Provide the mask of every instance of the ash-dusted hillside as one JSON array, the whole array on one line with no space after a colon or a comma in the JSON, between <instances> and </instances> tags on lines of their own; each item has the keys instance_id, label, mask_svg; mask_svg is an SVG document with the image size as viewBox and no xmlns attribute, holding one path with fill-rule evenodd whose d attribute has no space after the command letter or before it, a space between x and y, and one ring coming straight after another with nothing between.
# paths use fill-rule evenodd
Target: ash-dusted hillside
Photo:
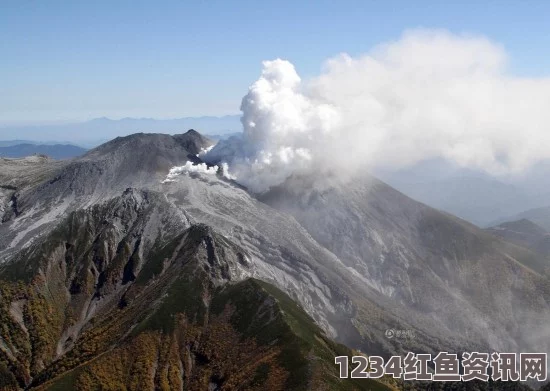
<instances>
[{"instance_id":1,"label":"ash-dusted hillside","mask_svg":"<svg viewBox=\"0 0 550 391\"><path fill-rule=\"evenodd\" d=\"M124 194L106 203L72 213L39 244L31 246L0 268L0 316L2 320L0 359L0 384L6 389L76 389L80 390L119 389L153 390L158 388L200 390L216 387L220 389L261 389L284 390L314 388L390 390L387 386L377 381L355 382L338 379L333 357L337 355L352 355L350 350L329 340L308 315L285 294L269 284L248 278L252 266L248 252L204 225L193 225L160 194L128 190Z\"/></svg>"},{"instance_id":2,"label":"ash-dusted hillside","mask_svg":"<svg viewBox=\"0 0 550 391\"><path fill-rule=\"evenodd\" d=\"M180 387L187 389L253 389L268 383L274 389L385 389L382 383L342 383L334 377L334 355L343 349L330 339L370 354L452 351L549 351L546 325L550 320L550 282L533 264L541 261L534 252L500 239L461 220L418 203L365 173L346 182L322 177L292 177L283 185L257 198L221 171L200 166L190 170L190 163L201 163L200 152L213 144L194 130L177 136L139 134L113 140L70 162L2 161L1 184L6 191L0 231L0 312L3 322L0 367L1 381L16 388L85 389L100 383L104 389L156 389ZM409 330L412 338L387 338L387 329ZM183 168L167 182L166 176L174 165Z\"/></svg>"},{"instance_id":3,"label":"ash-dusted hillside","mask_svg":"<svg viewBox=\"0 0 550 391\"><path fill-rule=\"evenodd\" d=\"M143 188L153 188L159 184L171 167L194 159L201 150L211 145L212 141L202 136L193 129L182 135L172 136L161 134L140 134L117 138L90 151L78 159L57 162L37 157L24 159L22 166L18 160L4 159L0 160L0 189L4 189L0 201L0 210L4 211L1 218L0 233L0 262L5 254L11 254L52 226L55 221L68 212L104 201L117 196L128 187ZM41 161L31 165L28 161Z\"/></svg>"},{"instance_id":4,"label":"ash-dusted hillside","mask_svg":"<svg viewBox=\"0 0 550 391\"><path fill-rule=\"evenodd\" d=\"M427 333L426 338L436 338L422 347L455 348L472 344L488 349L519 351L534 349L550 350L547 337L547 326L550 319L550 282L540 268L532 267L547 262L544 258L527 250L497 239L471 224L450 215L445 214L412 200L371 176L366 174L344 181L336 177L292 177L283 185L261 196L262 201L293 216L320 244L334 253L372 291L363 295L384 308L385 315L392 314L399 320L396 329L416 329L418 334ZM369 312L358 312L355 324L362 335L371 340L377 335L372 332L380 323L379 319L374 320ZM420 343L422 338L417 337L413 343Z\"/></svg>"}]
</instances>

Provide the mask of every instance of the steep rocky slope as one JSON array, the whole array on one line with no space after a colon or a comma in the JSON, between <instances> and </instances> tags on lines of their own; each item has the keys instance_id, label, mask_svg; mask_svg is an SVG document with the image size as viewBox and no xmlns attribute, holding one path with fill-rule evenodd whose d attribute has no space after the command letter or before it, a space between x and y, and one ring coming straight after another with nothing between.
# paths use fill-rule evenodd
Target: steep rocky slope
<instances>
[{"instance_id":1,"label":"steep rocky slope","mask_svg":"<svg viewBox=\"0 0 550 391\"><path fill-rule=\"evenodd\" d=\"M282 292L269 284L248 278L251 267L247 251L203 225L190 225L185 217L160 194L129 189L120 196L106 203L72 213L39 244L33 245L0 268L0 316L4 325L0 331L0 382L5 388L70 389L190 389L280 389L390 389L382 383L373 381L354 382L338 379L333 360L336 355L352 354L350 350L329 340L308 315Z\"/></svg>"},{"instance_id":2,"label":"steep rocky slope","mask_svg":"<svg viewBox=\"0 0 550 391\"><path fill-rule=\"evenodd\" d=\"M176 136L157 134L141 134L115 139L89 152L80 158L65 162L46 161L26 169L27 165L18 167L17 160L4 159L0 160L0 189L8 186L13 189L11 195L14 201L4 208L0 230L0 259L14 253L52 227L56 219L71 211L98 203L116 196L129 187L146 188L157 186L171 167L191 159L197 159L196 154L211 145L212 141L202 136L197 132L191 130L184 134Z\"/></svg>"},{"instance_id":3,"label":"steep rocky slope","mask_svg":"<svg viewBox=\"0 0 550 391\"><path fill-rule=\"evenodd\" d=\"M83 389L94 383L138 389L181 385L197 389L206 385L223 389L256 387L246 381L257 376L279 387L304 388L334 382L348 390L359 386L335 381L333 357L341 347L328 338L371 354L452 351L549 351L546 325L550 319L550 283L533 265L536 255L521 247L503 241L463 221L421 205L367 174L346 182L316 178L291 178L285 185L257 198L234 182L214 172L184 172L165 183L170 168L200 161L199 153L212 142L192 131L176 136L140 134L116 139L71 162L46 162L21 180L14 171L0 176L1 186L12 186L17 202L4 211L0 232L0 312L3 322L0 346L0 372L4 383L61 389L75 385ZM309 337L296 357L304 357L304 366L287 367L286 350ZM264 309L276 330L263 337L259 329L249 330L237 320L245 316L247 325L265 322ZM411 338L387 338L387 329L408 331ZM300 368L307 368L304 383L292 383ZM217 350L216 334L234 343ZM287 316L295 306L293 299L307 314ZM244 365L242 360L269 364L269 368ZM234 364L243 370L242 377L231 378ZM121 367L107 365L116 359L124 363Z\"/></svg>"}]
</instances>

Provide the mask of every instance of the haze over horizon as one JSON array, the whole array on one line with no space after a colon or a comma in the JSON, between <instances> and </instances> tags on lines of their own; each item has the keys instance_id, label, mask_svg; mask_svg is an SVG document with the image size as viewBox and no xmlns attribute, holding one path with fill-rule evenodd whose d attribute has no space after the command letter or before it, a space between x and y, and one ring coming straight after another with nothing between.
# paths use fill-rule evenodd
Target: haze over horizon
<instances>
[{"instance_id":1,"label":"haze over horizon","mask_svg":"<svg viewBox=\"0 0 550 391\"><path fill-rule=\"evenodd\" d=\"M545 32L550 4L532 1L528 7L519 2L481 3L446 2L438 5L428 1L413 4L403 1L372 3L349 1L342 3L319 2L315 7L283 1L262 3L262 7L242 2L185 3L167 0L163 7L143 2L69 2L56 1L45 3L25 1L3 3L0 15L0 87L0 125L8 126L83 121L103 117L118 119L127 117L159 119L237 114L241 100L248 87L258 76L262 61L280 58L290 61L305 81L319 74L326 60L345 52L356 59L379 45L399 40L404 31L421 27L446 30L453 34L482 36L505 48L508 54L507 71L516 77L537 78L547 75L550 60L536 54L550 45L550 37Z\"/></svg>"}]
</instances>

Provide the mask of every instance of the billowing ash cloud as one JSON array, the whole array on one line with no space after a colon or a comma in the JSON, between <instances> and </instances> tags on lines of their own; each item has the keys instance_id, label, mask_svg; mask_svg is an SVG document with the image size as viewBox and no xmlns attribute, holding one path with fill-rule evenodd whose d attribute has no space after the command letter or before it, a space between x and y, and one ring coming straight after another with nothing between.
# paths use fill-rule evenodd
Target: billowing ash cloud
<instances>
[{"instance_id":1,"label":"billowing ash cloud","mask_svg":"<svg viewBox=\"0 0 550 391\"><path fill-rule=\"evenodd\" d=\"M322 151L325 147L328 133L336 129L339 118L338 109L332 105L305 94L301 80L291 63L279 59L272 61L265 61L261 77L249 88L249 92L243 99L241 107L242 113L243 137L220 142L204 158L209 161L229 161L231 174L235 175L238 181L245 185L252 191L261 192L274 185L281 183L293 173L310 170L316 159L315 153Z\"/></svg>"},{"instance_id":2,"label":"billowing ash cloud","mask_svg":"<svg viewBox=\"0 0 550 391\"><path fill-rule=\"evenodd\" d=\"M494 174L518 173L538 161L550 158L550 78L531 79L512 76L506 72L507 55L502 47L482 37L453 35L445 31L415 30L405 33L398 41L378 46L365 56L353 58L345 54L328 60L321 74L306 82L302 81L291 63L279 59L264 62L261 76L250 88L242 103L244 136L220 143L205 156L212 161L227 161L232 174L252 191L261 192L281 182L294 173L328 169L342 173L353 173L356 169L373 168L397 169L431 158L442 157L459 165L488 171Z\"/></svg>"}]
</instances>

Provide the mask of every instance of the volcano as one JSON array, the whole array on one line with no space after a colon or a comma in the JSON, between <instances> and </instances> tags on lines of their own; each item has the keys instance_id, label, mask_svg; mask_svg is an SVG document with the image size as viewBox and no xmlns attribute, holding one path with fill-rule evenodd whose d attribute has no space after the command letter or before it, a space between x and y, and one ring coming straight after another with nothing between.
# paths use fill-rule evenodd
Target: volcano
<instances>
[{"instance_id":1,"label":"volcano","mask_svg":"<svg viewBox=\"0 0 550 391\"><path fill-rule=\"evenodd\" d=\"M213 145L213 141L192 130L180 135L138 134L114 139L71 161L54 161L44 158L0 159L0 333L0 385L6 389L220 389L362 389L381 390L406 388L398 379L339 379L334 357L361 352L386 356L414 352L513 351L550 351L547 327L550 320L550 280L538 267L543 262L537 254L453 216L414 201L369 174L361 173L343 179L333 174L292 175L285 182L258 196L221 172L184 171L164 181L173 167L203 164L200 153ZM407 330L407 338L388 337L388 330Z\"/></svg>"}]
</instances>

